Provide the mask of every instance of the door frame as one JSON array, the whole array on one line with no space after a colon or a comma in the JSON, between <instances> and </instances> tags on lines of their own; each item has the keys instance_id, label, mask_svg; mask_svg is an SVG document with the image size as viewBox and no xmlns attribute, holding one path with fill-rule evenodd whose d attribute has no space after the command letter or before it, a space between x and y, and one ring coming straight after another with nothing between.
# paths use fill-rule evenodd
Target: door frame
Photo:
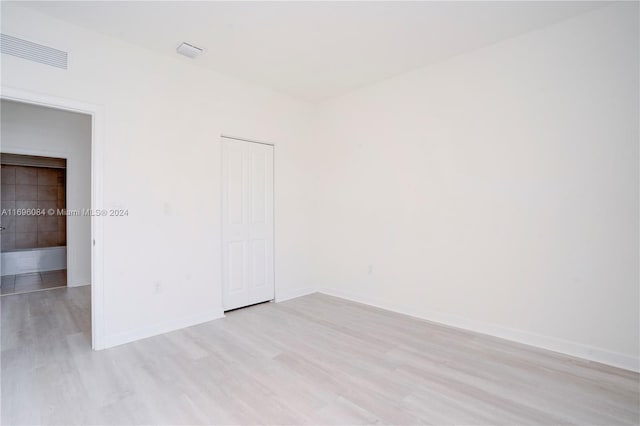
<instances>
[{"instance_id":1,"label":"door frame","mask_svg":"<svg viewBox=\"0 0 640 426\"><path fill-rule=\"evenodd\" d=\"M223 234L224 230L223 215L224 202L223 195L224 191L223 184L224 186L223 165L224 158L223 151L223 139L229 139L243 142L254 143L273 147L273 228L273 269L274 297L268 302L272 303L277 300L276 247L276 156L276 143L267 142L243 137L234 136L229 134L221 133L219 138L220 140L220 205L220 262L220 287L221 305L223 312L223 316L227 316L224 313L224 245Z\"/></svg>"},{"instance_id":2,"label":"door frame","mask_svg":"<svg viewBox=\"0 0 640 426\"><path fill-rule=\"evenodd\" d=\"M102 106L70 99L52 96L8 86L0 86L0 99L8 100L90 115L92 124L91 129L91 210L95 211L103 209L103 181L104 111ZM104 247L103 232L104 220L102 216L92 215L91 220L91 315L91 342L93 350L105 349L104 320Z\"/></svg>"}]
</instances>

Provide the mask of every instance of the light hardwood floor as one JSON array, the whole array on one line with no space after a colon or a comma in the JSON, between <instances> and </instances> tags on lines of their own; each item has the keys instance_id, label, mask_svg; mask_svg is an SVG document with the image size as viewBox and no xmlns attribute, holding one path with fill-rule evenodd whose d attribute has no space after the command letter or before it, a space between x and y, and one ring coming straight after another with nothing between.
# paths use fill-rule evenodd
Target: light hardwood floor
<instances>
[{"instance_id":1,"label":"light hardwood floor","mask_svg":"<svg viewBox=\"0 0 640 426\"><path fill-rule=\"evenodd\" d=\"M375 423L400 424L639 424L639 375L634 373L480 335L446 327L335 298L316 294L277 304L268 303L229 313L226 318L99 352L90 350L90 291L88 287L57 289L2 298L2 424L352 424Z\"/></svg>"}]
</instances>

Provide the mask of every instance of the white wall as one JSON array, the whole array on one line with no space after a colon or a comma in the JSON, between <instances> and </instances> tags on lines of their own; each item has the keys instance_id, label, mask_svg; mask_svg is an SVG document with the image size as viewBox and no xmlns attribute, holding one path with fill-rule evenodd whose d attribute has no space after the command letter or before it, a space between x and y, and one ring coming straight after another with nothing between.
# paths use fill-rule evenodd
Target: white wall
<instances>
[{"instance_id":1,"label":"white wall","mask_svg":"<svg viewBox=\"0 0 640 426\"><path fill-rule=\"evenodd\" d=\"M2 3L2 32L69 52L69 69L65 71L2 54L2 85L103 106L104 115L104 208L128 208L129 217L106 218L104 225L104 300L106 346L215 318L221 315L220 189L221 133L276 143L276 295L280 299L310 291L307 277L308 211L311 195L307 189L305 169L309 159L307 145L310 106L269 90L258 88L192 65L191 60L173 55L162 56L45 16L13 4Z\"/></svg>"},{"instance_id":2,"label":"white wall","mask_svg":"<svg viewBox=\"0 0 640 426\"><path fill-rule=\"evenodd\" d=\"M2 100L0 109L1 125L0 151L4 152L67 158L67 209L72 210L90 209L91 205L91 117L86 115L21 103ZM91 222L89 216L67 216L67 234L68 286L87 285L91 283Z\"/></svg>"},{"instance_id":3,"label":"white wall","mask_svg":"<svg viewBox=\"0 0 640 426\"><path fill-rule=\"evenodd\" d=\"M318 141L323 147L322 201L317 204L324 223L315 239L324 243L317 252L316 285L324 291L419 316L630 368L638 368L639 322L638 95L638 4L628 3L609 7L377 84L321 105L316 129Z\"/></svg>"}]
</instances>

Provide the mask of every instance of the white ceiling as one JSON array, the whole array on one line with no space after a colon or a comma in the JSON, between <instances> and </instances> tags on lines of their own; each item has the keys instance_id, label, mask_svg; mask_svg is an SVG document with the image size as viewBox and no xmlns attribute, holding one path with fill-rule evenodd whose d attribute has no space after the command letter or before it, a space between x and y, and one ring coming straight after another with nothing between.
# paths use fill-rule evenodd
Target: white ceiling
<instances>
[{"instance_id":1,"label":"white ceiling","mask_svg":"<svg viewBox=\"0 0 640 426\"><path fill-rule=\"evenodd\" d=\"M468 51L548 25L603 5L603 3L570 1L566 2L335 2L155 2L37 2L25 4L44 13L139 45L164 54L175 55L175 49L180 42L185 41L207 48L207 52L196 60L184 60L310 101L319 101L444 59Z\"/></svg>"}]
</instances>

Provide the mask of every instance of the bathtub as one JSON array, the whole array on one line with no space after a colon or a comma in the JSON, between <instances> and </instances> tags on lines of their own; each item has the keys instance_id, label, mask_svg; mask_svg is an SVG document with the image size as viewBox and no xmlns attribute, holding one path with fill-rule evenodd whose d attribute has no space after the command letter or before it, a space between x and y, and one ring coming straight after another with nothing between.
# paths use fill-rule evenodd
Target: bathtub
<instances>
[{"instance_id":1,"label":"bathtub","mask_svg":"<svg viewBox=\"0 0 640 426\"><path fill-rule=\"evenodd\" d=\"M25 273L66 269L67 263L66 246L53 247L5 251L1 253L1 257L2 275L13 275Z\"/></svg>"}]
</instances>

